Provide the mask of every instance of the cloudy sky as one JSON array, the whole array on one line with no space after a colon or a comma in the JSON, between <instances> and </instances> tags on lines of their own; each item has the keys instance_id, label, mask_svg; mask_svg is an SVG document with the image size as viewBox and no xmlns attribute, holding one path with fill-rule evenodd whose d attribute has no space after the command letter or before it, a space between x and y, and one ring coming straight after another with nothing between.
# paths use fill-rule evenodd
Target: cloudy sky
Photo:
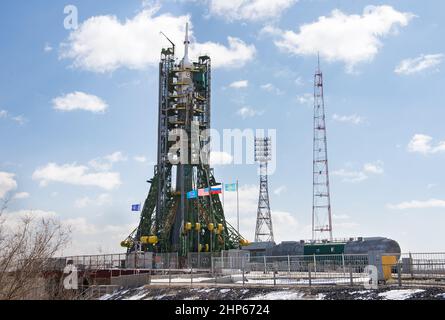
<instances>
[{"instance_id":1,"label":"cloudy sky","mask_svg":"<svg viewBox=\"0 0 445 320\"><path fill-rule=\"evenodd\" d=\"M148 188L146 180L152 177L156 146L158 60L161 47L168 44L160 34L161 30L177 44L180 56L186 20L191 23L192 55L209 54L213 61L213 127L219 131L226 129L277 129L276 169L270 178L271 203L276 241L308 239L310 235L312 192L312 98L316 53L320 53L324 73L335 237L385 236L398 240L404 251L437 251L445 249L443 229L445 222L445 132L443 128L445 91L444 63L445 5L442 1L283 0L271 1L262 0L128 1L107 0L31 1L4 1L1 12L0 93L0 197L12 197L6 217L11 220L30 212L37 216L55 216L73 227L73 242L63 253L120 253L119 242L137 226L139 215L130 212L131 204L144 201ZM255 164L233 165L229 154L214 154L215 174L219 181L229 183L239 180L241 185L241 232L249 239L253 239L258 192L258 178ZM235 196L228 193L225 198L226 216L235 225ZM79 23L69 15L76 7Z\"/></svg>"}]
</instances>

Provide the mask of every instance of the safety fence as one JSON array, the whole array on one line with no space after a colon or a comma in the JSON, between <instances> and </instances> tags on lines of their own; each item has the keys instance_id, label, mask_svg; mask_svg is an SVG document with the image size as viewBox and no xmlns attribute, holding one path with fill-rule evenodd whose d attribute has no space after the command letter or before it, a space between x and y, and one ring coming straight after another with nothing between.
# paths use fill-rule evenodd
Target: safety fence
<instances>
[{"instance_id":1,"label":"safety fence","mask_svg":"<svg viewBox=\"0 0 445 320\"><path fill-rule=\"evenodd\" d=\"M315 286L322 285L337 286L341 285L350 286L364 286L368 288L374 288L380 285L394 285L402 287L423 286L445 286L445 253L417 253L380 255L375 253L371 253L367 255L361 254L349 255L345 254L337 255L287 256L276 257L262 256L257 257L222 255L211 257L211 272L205 272L191 268L181 273L167 270L163 275L153 275L150 279L150 284L189 285L216 285L221 284L265 286Z\"/></svg>"},{"instance_id":2,"label":"safety fence","mask_svg":"<svg viewBox=\"0 0 445 320\"><path fill-rule=\"evenodd\" d=\"M52 259L50 268L62 270L68 265L72 264L76 266L77 270L144 270L150 273L150 284L175 284L222 283L242 285L300 285L304 286L321 285L392 284L402 286L415 286L424 285L445 286L445 253L411 253L379 255L375 253L363 254L355 254L296 256L249 256L248 252L235 250L218 253L191 253L185 258L180 258L177 253L143 253L79 256Z\"/></svg>"},{"instance_id":3,"label":"safety fence","mask_svg":"<svg viewBox=\"0 0 445 320\"><path fill-rule=\"evenodd\" d=\"M387 283L395 283L401 286L445 286L445 253L404 253L400 255L400 257L395 259L394 256L382 256L382 272Z\"/></svg>"},{"instance_id":4,"label":"safety fence","mask_svg":"<svg viewBox=\"0 0 445 320\"><path fill-rule=\"evenodd\" d=\"M137 269L179 269L179 259L177 253L158 253L154 254L150 252L134 252L129 254L125 253L119 254L95 255L71 256L60 258L55 258L48 260L46 268L49 270L63 270L68 265L75 265L78 270L114 270Z\"/></svg>"},{"instance_id":5,"label":"safety fence","mask_svg":"<svg viewBox=\"0 0 445 320\"><path fill-rule=\"evenodd\" d=\"M267 257L267 256L244 258L229 257L213 259L213 271L216 276L225 277L230 276L234 283L243 284L272 285L329 285L361 283L368 280L367 276L364 272L368 262L368 255L315 255L313 256L281 256Z\"/></svg>"}]
</instances>

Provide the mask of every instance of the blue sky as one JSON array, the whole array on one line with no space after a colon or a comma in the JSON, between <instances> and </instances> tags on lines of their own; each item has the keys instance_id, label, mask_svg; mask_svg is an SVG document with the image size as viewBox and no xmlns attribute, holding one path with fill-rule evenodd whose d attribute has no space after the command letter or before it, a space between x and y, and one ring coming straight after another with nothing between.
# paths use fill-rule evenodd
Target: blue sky
<instances>
[{"instance_id":1,"label":"blue sky","mask_svg":"<svg viewBox=\"0 0 445 320\"><path fill-rule=\"evenodd\" d=\"M279 0L277 5L263 0L244 0L237 3L217 0L185 1L47 1L6 1L1 12L0 135L0 197L8 194L15 198L9 206L7 216L13 218L31 210L35 215L56 216L73 227L73 241L65 253L119 252L119 242L138 224L138 216L130 212L131 204L144 201L148 188L146 180L152 177L156 148L158 59L161 46L167 44L158 32L163 31L177 43L179 51L187 18L192 26L192 52L210 54L214 61L212 120L214 129L277 129L277 168L270 178L271 205L277 241L306 239L310 237L312 193L312 84L316 63L316 52L320 52L325 82L334 236L387 236L400 242L403 251L437 251L445 249L442 230L445 220L445 174L442 166L445 151L443 71L445 23L442 18L445 4L439 1L373 1ZM215 173L218 180L229 183L238 179L241 185L241 231L249 239L253 239L258 191L256 165L216 165ZM64 8L68 5L77 6L79 18L78 29L66 30ZM234 224L234 196L226 195L227 216Z\"/></svg>"}]
</instances>

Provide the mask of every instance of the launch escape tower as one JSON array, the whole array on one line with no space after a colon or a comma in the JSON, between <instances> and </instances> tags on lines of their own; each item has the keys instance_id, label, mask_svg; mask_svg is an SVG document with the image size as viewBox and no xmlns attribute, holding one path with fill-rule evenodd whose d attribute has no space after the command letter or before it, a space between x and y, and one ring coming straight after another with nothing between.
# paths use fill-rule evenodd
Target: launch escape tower
<instances>
[{"instance_id":1,"label":"launch escape tower","mask_svg":"<svg viewBox=\"0 0 445 320\"><path fill-rule=\"evenodd\" d=\"M320 68L320 63L318 58L318 69L315 74L314 79L314 130L313 153L313 199L312 222L312 240L324 240L323 235L329 231L329 240L333 241L332 230L332 225L329 178L327 144L326 123L324 99L323 79L323 75Z\"/></svg>"},{"instance_id":2,"label":"launch escape tower","mask_svg":"<svg viewBox=\"0 0 445 320\"><path fill-rule=\"evenodd\" d=\"M270 208L268 188L268 163L271 159L271 137L266 137L264 138L255 138L255 161L259 162L260 166L259 173L260 171L260 188L255 235L255 242L274 242L273 228Z\"/></svg>"},{"instance_id":3,"label":"launch escape tower","mask_svg":"<svg viewBox=\"0 0 445 320\"><path fill-rule=\"evenodd\" d=\"M142 209L139 227L121 244L130 252L138 250L157 252L178 252L180 256L185 256L190 252L217 252L223 250L239 248L239 243L246 242L235 229L226 221L219 195L211 192L211 187L221 185L216 181L209 163L210 148L211 108L211 59L207 56L200 56L197 62L190 62L189 57L188 23L186 29L184 57L178 65L175 61L175 44L168 39L172 46L162 50L159 73L158 155L153 178L148 181L151 185L149 192ZM192 192L193 196L188 196Z\"/></svg>"}]
</instances>

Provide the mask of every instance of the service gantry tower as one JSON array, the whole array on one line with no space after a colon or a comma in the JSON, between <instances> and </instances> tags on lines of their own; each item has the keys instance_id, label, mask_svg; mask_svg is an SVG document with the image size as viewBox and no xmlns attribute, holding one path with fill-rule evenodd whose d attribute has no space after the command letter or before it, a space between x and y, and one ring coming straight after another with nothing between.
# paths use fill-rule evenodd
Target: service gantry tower
<instances>
[{"instance_id":1,"label":"service gantry tower","mask_svg":"<svg viewBox=\"0 0 445 320\"><path fill-rule=\"evenodd\" d=\"M139 227L121 244L131 252L141 247L143 251L164 252L178 252L180 256L185 256L190 252L216 252L227 249L239 248L239 242L246 242L233 227L226 221L219 195L210 191L212 187L220 185L215 179L209 161L210 157L211 99L211 60L209 56L200 56L196 63L189 60L189 32L187 23L184 46L185 50L183 59L178 64L175 60L175 44L169 40L172 46L162 50L159 72L158 148L157 161L153 178L147 182L152 185L142 209Z\"/></svg>"}]
</instances>

